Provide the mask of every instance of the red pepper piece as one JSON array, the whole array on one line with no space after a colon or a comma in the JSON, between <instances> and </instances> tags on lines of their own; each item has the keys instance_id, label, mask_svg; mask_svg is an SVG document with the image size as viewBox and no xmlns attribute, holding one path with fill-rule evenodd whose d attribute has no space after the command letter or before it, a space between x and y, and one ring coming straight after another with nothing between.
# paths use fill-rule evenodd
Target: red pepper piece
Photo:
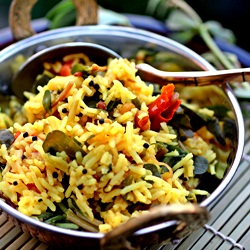
<instances>
[{"instance_id":1,"label":"red pepper piece","mask_svg":"<svg viewBox=\"0 0 250 250\"><path fill-rule=\"evenodd\" d=\"M141 118L139 118L142 113L144 113L144 111L138 110L135 116L135 126L139 128L140 128L141 131L145 131L149 129L150 129L150 123L149 116L147 115Z\"/></svg>"},{"instance_id":2,"label":"red pepper piece","mask_svg":"<svg viewBox=\"0 0 250 250\"><path fill-rule=\"evenodd\" d=\"M151 123L151 130L155 130L156 131L160 129L160 123L165 122L167 122L171 120L175 112L181 104L181 100L178 99L174 93L174 84L169 84L165 86L163 86L161 95L159 95L155 101L148 105L148 110Z\"/></svg>"},{"instance_id":3,"label":"red pepper piece","mask_svg":"<svg viewBox=\"0 0 250 250\"><path fill-rule=\"evenodd\" d=\"M105 103L103 101L99 101L96 106L98 109L106 110L106 108L107 108Z\"/></svg>"},{"instance_id":4,"label":"red pepper piece","mask_svg":"<svg viewBox=\"0 0 250 250\"><path fill-rule=\"evenodd\" d=\"M40 194L41 193L39 189L37 188L35 184L31 183L28 183L27 185L28 189L36 192Z\"/></svg>"},{"instance_id":5,"label":"red pepper piece","mask_svg":"<svg viewBox=\"0 0 250 250\"><path fill-rule=\"evenodd\" d=\"M71 61L64 63L61 68L60 71L60 76L67 76L71 75L72 61Z\"/></svg>"},{"instance_id":6,"label":"red pepper piece","mask_svg":"<svg viewBox=\"0 0 250 250\"><path fill-rule=\"evenodd\" d=\"M75 71L74 76L78 77L82 77L83 73L82 75L82 72L76 72Z\"/></svg>"},{"instance_id":7,"label":"red pepper piece","mask_svg":"<svg viewBox=\"0 0 250 250\"><path fill-rule=\"evenodd\" d=\"M14 134L14 138L17 139L18 137L21 133L22 132L18 131Z\"/></svg>"}]
</instances>

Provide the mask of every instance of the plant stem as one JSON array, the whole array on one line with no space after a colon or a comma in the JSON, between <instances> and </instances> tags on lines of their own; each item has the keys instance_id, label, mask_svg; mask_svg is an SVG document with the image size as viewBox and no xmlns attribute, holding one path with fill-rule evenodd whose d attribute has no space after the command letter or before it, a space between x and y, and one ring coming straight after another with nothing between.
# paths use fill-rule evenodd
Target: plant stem
<instances>
[{"instance_id":1,"label":"plant stem","mask_svg":"<svg viewBox=\"0 0 250 250\"><path fill-rule=\"evenodd\" d=\"M208 47L222 64L226 69L230 69L235 68L233 64L228 60L224 54L219 48L214 41L207 29L206 25L202 24L200 25L199 26L199 31L200 35Z\"/></svg>"},{"instance_id":2,"label":"plant stem","mask_svg":"<svg viewBox=\"0 0 250 250\"><path fill-rule=\"evenodd\" d=\"M169 0L169 4L176 7L180 9L190 17L192 18L192 19L196 24L200 35L207 46L216 57L226 69L228 69L235 68L233 64L229 61L222 51L219 48L214 41L207 28L200 17L185 1L181 0Z\"/></svg>"}]
</instances>

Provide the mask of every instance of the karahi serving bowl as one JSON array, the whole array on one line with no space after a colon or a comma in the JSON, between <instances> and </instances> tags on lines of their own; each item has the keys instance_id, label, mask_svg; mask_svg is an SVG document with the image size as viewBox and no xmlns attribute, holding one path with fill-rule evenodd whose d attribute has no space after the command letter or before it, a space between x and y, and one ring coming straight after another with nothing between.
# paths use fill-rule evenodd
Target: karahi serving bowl
<instances>
[{"instance_id":1,"label":"karahi serving bowl","mask_svg":"<svg viewBox=\"0 0 250 250\"><path fill-rule=\"evenodd\" d=\"M113 50L125 58L129 58L135 54L140 48L147 48L159 51L167 51L176 54L180 59L185 70L215 70L210 64L199 55L182 45L165 37L149 32L133 28L112 26L101 26L89 25L89 26L61 28L56 30L43 32L30 37L15 43L7 47L0 52L0 88L2 93L8 92L13 74L11 70L11 65L16 57L21 54L28 58L40 48L46 48L56 45L71 42L87 42L102 45ZM200 105L214 104L223 104L231 109L235 118L236 129L232 152L224 178L213 183L209 179L208 183L204 183L211 195L200 202L200 207L206 207L219 197L233 177L239 165L243 153L244 143L244 123L240 107L236 98L229 85L224 85L220 87L216 86L202 87L202 95L197 96L197 100ZM26 216L22 214L7 204L4 200L0 200L0 208L7 217L22 228L24 232L29 232L32 236L42 241L55 246L64 248L73 247L77 249L85 247L90 247L98 249L103 248L101 243L105 234L69 230L49 225ZM155 244L164 242L173 238L176 227L172 220L162 225L159 221L155 227L144 228L131 233L126 240L133 243L134 246L143 248ZM194 94L196 90L192 88L185 87L185 91L180 90L180 94L185 96ZM118 245L112 249L120 249ZM120 246L125 246L121 243Z\"/></svg>"}]
</instances>

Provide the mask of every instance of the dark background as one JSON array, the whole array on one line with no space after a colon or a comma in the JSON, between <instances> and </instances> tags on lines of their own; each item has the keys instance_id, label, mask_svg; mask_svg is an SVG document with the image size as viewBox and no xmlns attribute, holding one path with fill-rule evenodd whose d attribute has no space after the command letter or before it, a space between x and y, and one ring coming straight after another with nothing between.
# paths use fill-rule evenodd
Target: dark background
<instances>
[{"instance_id":1,"label":"dark background","mask_svg":"<svg viewBox=\"0 0 250 250\"><path fill-rule=\"evenodd\" d=\"M237 39L236 44L242 48L250 52L250 38L249 34L250 28L250 0L187 0L186 2L199 14L203 21L211 20L215 20L221 23L223 27L227 28L232 30L236 36ZM98 3L104 7L115 11L123 13L144 14L147 4L148 0L125 0L121 1L113 0L99 0ZM51 8L57 3L61 0L39 0L35 6L32 12L32 19L43 17L47 12ZM12 0L0 0L0 28L8 27L8 14L9 6Z\"/></svg>"}]
</instances>

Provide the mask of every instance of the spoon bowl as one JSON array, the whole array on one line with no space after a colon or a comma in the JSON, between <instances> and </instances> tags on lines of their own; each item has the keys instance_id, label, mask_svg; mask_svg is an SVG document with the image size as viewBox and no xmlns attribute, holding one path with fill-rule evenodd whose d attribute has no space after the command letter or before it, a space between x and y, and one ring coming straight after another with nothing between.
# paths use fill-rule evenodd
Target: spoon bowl
<instances>
[{"instance_id":1,"label":"spoon bowl","mask_svg":"<svg viewBox=\"0 0 250 250\"><path fill-rule=\"evenodd\" d=\"M112 50L104 46L92 43L78 42L69 42L71 43L66 43L52 46L44 49L36 53L27 59L22 65L16 73L15 73L11 82L11 89L14 95L23 101L25 98L23 93L30 90L35 81L37 76L43 72L43 62L52 62L57 60L61 61L64 56L71 54L78 53L83 53L87 55L91 61L96 63L101 66L106 65L109 58L118 58L122 57Z\"/></svg>"}]
</instances>

